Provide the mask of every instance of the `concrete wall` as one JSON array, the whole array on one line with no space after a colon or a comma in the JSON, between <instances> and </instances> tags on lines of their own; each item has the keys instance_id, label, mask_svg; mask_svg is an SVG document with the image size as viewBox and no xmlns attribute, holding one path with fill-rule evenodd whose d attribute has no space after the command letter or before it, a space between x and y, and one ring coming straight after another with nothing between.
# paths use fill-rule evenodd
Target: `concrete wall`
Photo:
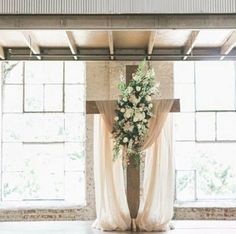
<instances>
[{"instance_id":1,"label":"concrete wall","mask_svg":"<svg viewBox=\"0 0 236 234\"><path fill-rule=\"evenodd\" d=\"M87 66L86 73L87 71L87 86L86 90L87 94L87 100L117 99L119 94L117 87L121 79L121 77L125 77L125 65L132 65L139 64L136 62L88 62L86 66ZM152 62L151 65L154 68L156 76L156 81L161 83L160 84L161 98L173 98L173 62Z\"/></svg>"}]
</instances>

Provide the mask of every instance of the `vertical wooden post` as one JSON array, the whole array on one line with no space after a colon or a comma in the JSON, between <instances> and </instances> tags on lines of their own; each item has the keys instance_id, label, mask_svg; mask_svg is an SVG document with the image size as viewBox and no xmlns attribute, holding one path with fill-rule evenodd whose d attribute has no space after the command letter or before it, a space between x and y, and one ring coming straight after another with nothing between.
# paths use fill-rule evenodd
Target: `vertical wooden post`
<instances>
[{"instance_id":1,"label":"vertical wooden post","mask_svg":"<svg viewBox=\"0 0 236 234\"><path fill-rule=\"evenodd\" d=\"M137 217L139 207L140 199L140 168L137 167L134 160L130 159L130 163L127 168L127 200L130 212L131 218L134 219ZM132 74L136 72L138 66L134 65L127 65L126 68L126 83L128 83L132 78Z\"/></svg>"}]
</instances>

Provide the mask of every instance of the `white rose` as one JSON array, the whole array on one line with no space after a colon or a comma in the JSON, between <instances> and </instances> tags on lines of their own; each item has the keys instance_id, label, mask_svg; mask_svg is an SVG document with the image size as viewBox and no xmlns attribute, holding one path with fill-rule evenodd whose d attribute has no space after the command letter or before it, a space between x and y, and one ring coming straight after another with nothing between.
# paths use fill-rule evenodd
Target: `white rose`
<instances>
[{"instance_id":1,"label":"white rose","mask_svg":"<svg viewBox=\"0 0 236 234\"><path fill-rule=\"evenodd\" d=\"M146 116L144 115L143 117L143 114L139 112L136 112L133 120L135 122L143 120L143 118Z\"/></svg>"},{"instance_id":2,"label":"white rose","mask_svg":"<svg viewBox=\"0 0 236 234\"><path fill-rule=\"evenodd\" d=\"M140 100L133 95L129 98L129 101L134 104L137 104Z\"/></svg>"},{"instance_id":3,"label":"white rose","mask_svg":"<svg viewBox=\"0 0 236 234\"><path fill-rule=\"evenodd\" d=\"M128 113L125 113L124 116L126 118L130 118L132 116Z\"/></svg>"},{"instance_id":4,"label":"white rose","mask_svg":"<svg viewBox=\"0 0 236 234\"><path fill-rule=\"evenodd\" d=\"M145 119L145 113L144 112L142 113L139 112L135 114L137 115L135 117L139 120L137 121L141 121Z\"/></svg>"},{"instance_id":5,"label":"white rose","mask_svg":"<svg viewBox=\"0 0 236 234\"><path fill-rule=\"evenodd\" d=\"M153 104L151 102L148 107L151 109L153 106Z\"/></svg>"},{"instance_id":6,"label":"white rose","mask_svg":"<svg viewBox=\"0 0 236 234\"><path fill-rule=\"evenodd\" d=\"M140 85L139 87L138 85L136 88L136 92L137 90L139 92L141 89Z\"/></svg>"},{"instance_id":7,"label":"white rose","mask_svg":"<svg viewBox=\"0 0 236 234\"><path fill-rule=\"evenodd\" d=\"M125 112L125 109L123 108L122 107L120 111L123 113Z\"/></svg>"},{"instance_id":8,"label":"white rose","mask_svg":"<svg viewBox=\"0 0 236 234\"><path fill-rule=\"evenodd\" d=\"M125 102L127 102L128 98L127 100L127 97L124 97L123 100Z\"/></svg>"},{"instance_id":9,"label":"white rose","mask_svg":"<svg viewBox=\"0 0 236 234\"><path fill-rule=\"evenodd\" d=\"M144 120L145 116L144 112L142 115L140 112L139 117L140 122L141 121Z\"/></svg>"},{"instance_id":10,"label":"white rose","mask_svg":"<svg viewBox=\"0 0 236 234\"><path fill-rule=\"evenodd\" d=\"M133 88L129 86L129 88L128 86L126 90L129 95L133 90Z\"/></svg>"},{"instance_id":11,"label":"white rose","mask_svg":"<svg viewBox=\"0 0 236 234\"><path fill-rule=\"evenodd\" d=\"M128 142L128 138L126 137L123 138L123 143L127 143Z\"/></svg>"},{"instance_id":12,"label":"white rose","mask_svg":"<svg viewBox=\"0 0 236 234\"><path fill-rule=\"evenodd\" d=\"M134 74L132 74L132 76L133 80L137 81L138 80L138 76L137 76Z\"/></svg>"},{"instance_id":13,"label":"white rose","mask_svg":"<svg viewBox=\"0 0 236 234\"><path fill-rule=\"evenodd\" d=\"M116 121L120 120L119 119L117 116L113 119Z\"/></svg>"},{"instance_id":14,"label":"white rose","mask_svg":"<svg viewBox=\"0 0 236 234\"><path fill-rule=\"evenodd\" d=\"M130 118L133 114L133 110L131 109L127 109L125 112L124 117L126 118Z\"/></svg>"},{"instance_id":15,"label":"white rose","mask_svg":"<svg viewBox=\"0 0 236 234\"><path fill-rule=\"evenodd\" d=\"M151 101L151 96L148 95L145 97L146 101Z\"/></svg>"}]
</instances>

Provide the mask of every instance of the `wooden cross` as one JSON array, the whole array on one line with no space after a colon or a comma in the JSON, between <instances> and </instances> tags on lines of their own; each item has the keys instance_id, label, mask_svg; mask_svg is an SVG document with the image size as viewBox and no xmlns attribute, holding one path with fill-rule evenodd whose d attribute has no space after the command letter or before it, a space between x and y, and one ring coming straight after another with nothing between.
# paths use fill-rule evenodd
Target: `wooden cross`
<instances>
[{"instance_id":1,"label":"wooden cross","mask_svg":"<svg viewBox=\"0 0 236 234\"><path fill-rule=\"evenodd\" d=\"M131 218L134 219L137 217L139 207L140 199L140 168L136 168L138 167L133 165L135 165L135 161L131 158L129 162L130 162L129 166L127 168L127 200L130 212ZM86 113L89 114L99 114L99 111L96 104L96 101L87 101L86 104ZM127 65L126 68L126 83L130 82L132 78L132 74L136 72L138 66L134 65ZM179 99L175 99L171 109L171 112L180 112L180 103ZM117 102L114 100L107 100L107 102Z\"/></svg>"}]
</instances>

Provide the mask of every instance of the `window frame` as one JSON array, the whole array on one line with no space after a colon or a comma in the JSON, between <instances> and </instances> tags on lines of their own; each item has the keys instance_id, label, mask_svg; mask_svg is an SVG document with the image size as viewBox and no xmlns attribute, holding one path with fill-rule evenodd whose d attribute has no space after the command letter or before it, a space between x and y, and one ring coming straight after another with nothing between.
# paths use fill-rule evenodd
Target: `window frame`
<instances>
[{"instance_id":1,"label":"window frame","mask_svg":"<svg viewBox=\"0 0 236 234\"><path fill-rule=\"evenodd\" d=\"M26 62L22 62L23 69L22 73L23 77L22 79L22 83L18 84L9 84L5 83L5 79L2 79L1 84L1 126L3 126L3 116L7 114L19 114L23 116L29 114L44 114L48 115L55 114L63 115L64 129L65 131L66 126L65 124L67 116L72 114L74 116L84 116L84 123L86 126L85 109L85 105L82 112L80 108L75 112L71 112L65 111L65 86L67 85L74 86L78 85L83 86L83 102L85 102L85 95L86 89L85 82L80 82L80 81L73 83L69 82L68 84L66 81L66 65L67 61L61 61L63 68L62 67L63 73L63 78L62 89L63 89L62 94L62 110L58 111L46 111L45 109L42 111L29 111L25 110L25 64ZM3 194L3 183L4 185L3 176L4 171L3 166L3 143L12 143L9 141L3 141L3 127L1 130L1 145L0 154L1 168L0 181L1 185L0 200L0 204L11 202L23 203L25 202L33 202L42 201L46 204L51 201L59 201L67 204L72 202L66 200L66 193L65 189L66 185L66 176L65 178L66 173L76 173L84 176L84 180L86 180L85 175L86 163L85 165L86 159L83 155L84 170L78 169L67 170L66 165L66 158L67 154L66 149L66 144L78 144L82 145L83 143L83 148L82 152L86 155L86 146L85 142L86 138L86 127L85 125L84 138L81 142L81 139L73 140L65 138L63 141L26 141L22 139L16 142L11 142L14 143L19 143L23 145L26 144L44 144L42 145L49 144L63 144L64 160L64 185L63 183L64 189L64 199L51 198L53 199L43 199L39 198L33 199L24 199L15 201L13 200L5 200ZM4 112L3 109L4 98L4 94L3 90L5 85L22 85L22 107L21 112ZM1 75L3 78L5 74L4 67L4 61L1 65ZM84 183L84 190L83 192L86 197L86 186ZM45 104L45 98L42 103ZM57 85L53 83L52 85Z\"/></svg>"},{"instance_id":2,"label":"window frame","mask_svg":"<svg viewBox=\"0 0 236 234\"><path fill-rule=\"evenodd\" d=\"M22 99L23 105L23 113L65 113L65 62L62 62L63 66L62 70L63 70L62 74L63 78L62 79L62 83L45 84L45 83L42 84L43 88L43 110L41 111L35 111L29 110L29 111L25 109L25 103L26 99L25 95L26 91L25 92L26 85L35 85L37 86L39 84L27 84L25 81L25 62L23 62L23 83L22 81L23 89L23 101ZM45 86L48 85L62 85L62 98L61 103L62 101L62 106L61 110L57 111L46 111L45 108Z\"/></svg>"},{"instance_id":3,"label":"window frame","mask_svg":"<svg viewBox=\"0 0 236 234\"><path fill-rule=\"evenodd\" d=\"M222 143L236 143L236 139L234 140L219 140L217 136L218 122L217 124L218 113L236 113L236 62L233 62L234 72L234 109L232 110L197 110L197 106L196 99L197 93L196 78L197 80L196 67L198 62L194 61L196 62L192 62L193 64L193 69L194 73L193 75L194 79L192 83L181 82L177 81L176 83L174 78L174 87L176 84L179 85L193 84L194 86L194 111L183 111L182 113L190 114L194 114L194 130L195 134L194 140L180 139L175 140L175 142L186 142L199 144L209 143L213 143L211 144L217 143L221 144ZM176 169L175 172L175 194L174 201L175 199L175 204L182 204L190 202L206 201L206 199L199 199L198 192L198 174L196 169L189 170L187 169L180 170ZM189 201L185 200L187 201L178 200L177 187L177 177L179 172L181 172L182 171L193 171L195 176L194 177L194 199ZM215 118L214 129L215 129L214 140L199 140L197 136L198 130L199 132L197 125L197 114L200 113L213 113L215 114ZM220 198L210 199L210 201L218 201L225 200L232 201L236 202L236 193L234 199L228 199ZM178 61L175 62L178 63Z\"/></svg>"}]
</instances>

